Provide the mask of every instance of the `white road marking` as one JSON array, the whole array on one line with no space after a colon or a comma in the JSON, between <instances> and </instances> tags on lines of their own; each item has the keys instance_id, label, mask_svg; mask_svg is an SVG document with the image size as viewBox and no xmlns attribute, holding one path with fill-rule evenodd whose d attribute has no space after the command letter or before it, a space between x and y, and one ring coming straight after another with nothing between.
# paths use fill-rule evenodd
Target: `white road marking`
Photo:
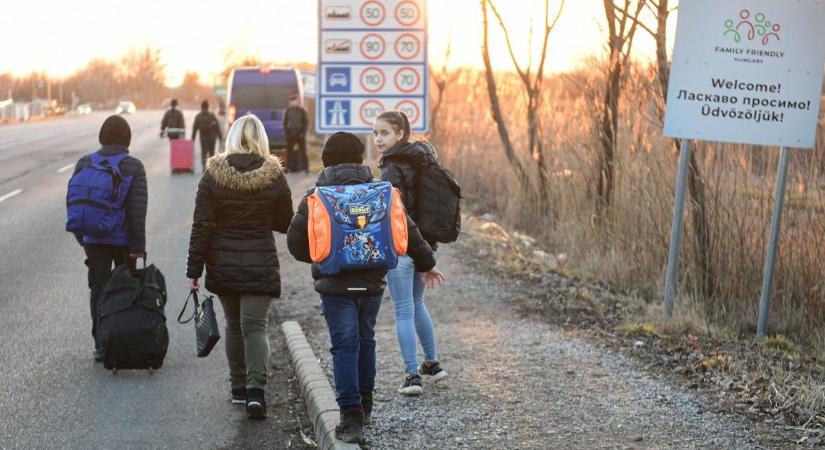
<instances>
[{"instance_id":1,"label":"white road marking","mask_svg":"<svg viewBox=\"0 0 825 450\"><path fill-rule=\"evenodd\" d=\"M57 171L58 174L63 173L71 169L76 165L74 164L69 164L61 168Z\"/></svg>"},{"instance_id":2,"label":"white road marking","mask_svg":"<svg viewBox=\"0 0 825 450\"><path fill-rule=\"evenodd\" d=\"M0 196L0 202L2 202L15 196L23 192L23 190L22 189L18 189L2 196Z\"/></svg>"}]
</instances>

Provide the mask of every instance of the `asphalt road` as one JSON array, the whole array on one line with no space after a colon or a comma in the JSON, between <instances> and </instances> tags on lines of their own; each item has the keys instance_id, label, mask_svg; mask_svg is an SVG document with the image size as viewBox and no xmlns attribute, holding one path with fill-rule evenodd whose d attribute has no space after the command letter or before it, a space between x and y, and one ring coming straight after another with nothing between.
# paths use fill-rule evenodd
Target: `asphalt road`
<instances>
[{"instance_id":1,"label":"asphalt road","mask_svg":"<svg viewBox=\"0 0 825 450\"><path fill-rule=\"evenodd\" d=\"M220 344L209 358L195 358L194 329L174 321L186 296L185 263L195 192L200 175L170 175L167 142L157 136L162 111L145 111L126 117L132 127L131 153L141 159L147 169L150 203L147 225L149 262L158 265L167 277L169 300L166 311L171 343L163 368L151 375L144 371L121 371L115 376L93 362L84 253L64 228L66 184L77 158L98 148L98 130L107 113L95 113L88 116L0 127L0 348L0 448L200 448L243 447L296 448L302 408L294 408L290 396L294 388L287 361L278 359L267 393L289 408L274 408L269 421L250 424L241 408L230 405L228 375L224 350ZM279 323L272 323L273 353L282 352L276 334ZM287 258L285 247L279 248L282 260ZM188 125L195 115L187 112ZM223 323L222 313L218 307L219 323Z\"/></svg>"}]
</instances>

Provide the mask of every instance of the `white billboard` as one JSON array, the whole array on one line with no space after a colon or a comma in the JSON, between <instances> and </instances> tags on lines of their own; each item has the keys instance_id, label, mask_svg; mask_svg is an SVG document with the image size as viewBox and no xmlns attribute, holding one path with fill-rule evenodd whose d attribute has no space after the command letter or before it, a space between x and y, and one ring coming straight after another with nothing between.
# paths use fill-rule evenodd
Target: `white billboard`
<instances>
[{"instance_id":1,"label":"white billboard","mask_svg":"<svg viewBox=\"0 0 825 450\"><path fill-rule=\"evenodd\" d=\"M817 0L780 1L776 0L692 0L681 2L670 78L664 134L671 137L763 145L809 148L814 147L825 63L825 1Z\"/></svg>"}]
</instances>

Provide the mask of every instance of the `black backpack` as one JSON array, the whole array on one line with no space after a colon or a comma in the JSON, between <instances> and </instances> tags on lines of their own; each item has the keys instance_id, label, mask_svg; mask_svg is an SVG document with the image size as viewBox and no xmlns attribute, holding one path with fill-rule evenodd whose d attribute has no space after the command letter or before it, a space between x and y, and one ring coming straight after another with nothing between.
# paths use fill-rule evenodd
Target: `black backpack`
<instances>
[{"instance_id":1,"label":"black backpack","mask_svg":"<svg viewBox=\"0 0 825 450\"><path fill-rule=\"evenodd\" d=\"M286 109L286 130L288 134L295 135L300 134L303 130L304 113L302 109L298 107L291 106Z\"/></svg>"},{"instance_id":2,"label":"black backpack","mask_svg":"<svg viewBox=\"0 0 825 450\"><path fill-rule=\"evenodd\" d=\"M104 350L103 364L105 368L115 372L119 369L159 369L162 365L167 351L169 339L164 308L167 300L165 278L157 267L152 265L132 273L126 264L116 267L105 287L98 304L99 312L98 336L99 344Z\"/></svg>"},{"instance_id":3,"label":"black backpack","mask_svg":"<svg viewBox=\"0 0 825 450\"><path fill-rule=\"evenodd\" d=\"M461 230L461 188L454 174L435 162L429 162L419 166L419 176L416 218L416 223L423 237L429 242L449 243L457 240Z\"/></svg>"}]
</instances>

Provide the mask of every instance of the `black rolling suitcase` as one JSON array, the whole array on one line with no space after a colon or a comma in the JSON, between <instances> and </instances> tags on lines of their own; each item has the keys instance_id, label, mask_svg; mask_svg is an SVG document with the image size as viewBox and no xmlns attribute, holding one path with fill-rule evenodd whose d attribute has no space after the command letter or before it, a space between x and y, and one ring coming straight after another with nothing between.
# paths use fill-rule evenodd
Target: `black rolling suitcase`
<instances>
[{"instance_id":1,"label":"black rolling suitcase","mask_svg":"<svg viewBox=\"0 0 825 450\"><path fill-rule=\"evenodd\" d=\"M167 299L165 280L159 269L153 265L146 267L144 261L144 268L132 273L126 264L120 265L114 270L110 279L105 287L98 304L99 312L98 334L99 344L104 350L103 364L106 369L112 370L115 375L119 369L148 369L151 373L162 366L167 351L169 340L165 314L165 307Z\"/></svg>"}]
</instances>

